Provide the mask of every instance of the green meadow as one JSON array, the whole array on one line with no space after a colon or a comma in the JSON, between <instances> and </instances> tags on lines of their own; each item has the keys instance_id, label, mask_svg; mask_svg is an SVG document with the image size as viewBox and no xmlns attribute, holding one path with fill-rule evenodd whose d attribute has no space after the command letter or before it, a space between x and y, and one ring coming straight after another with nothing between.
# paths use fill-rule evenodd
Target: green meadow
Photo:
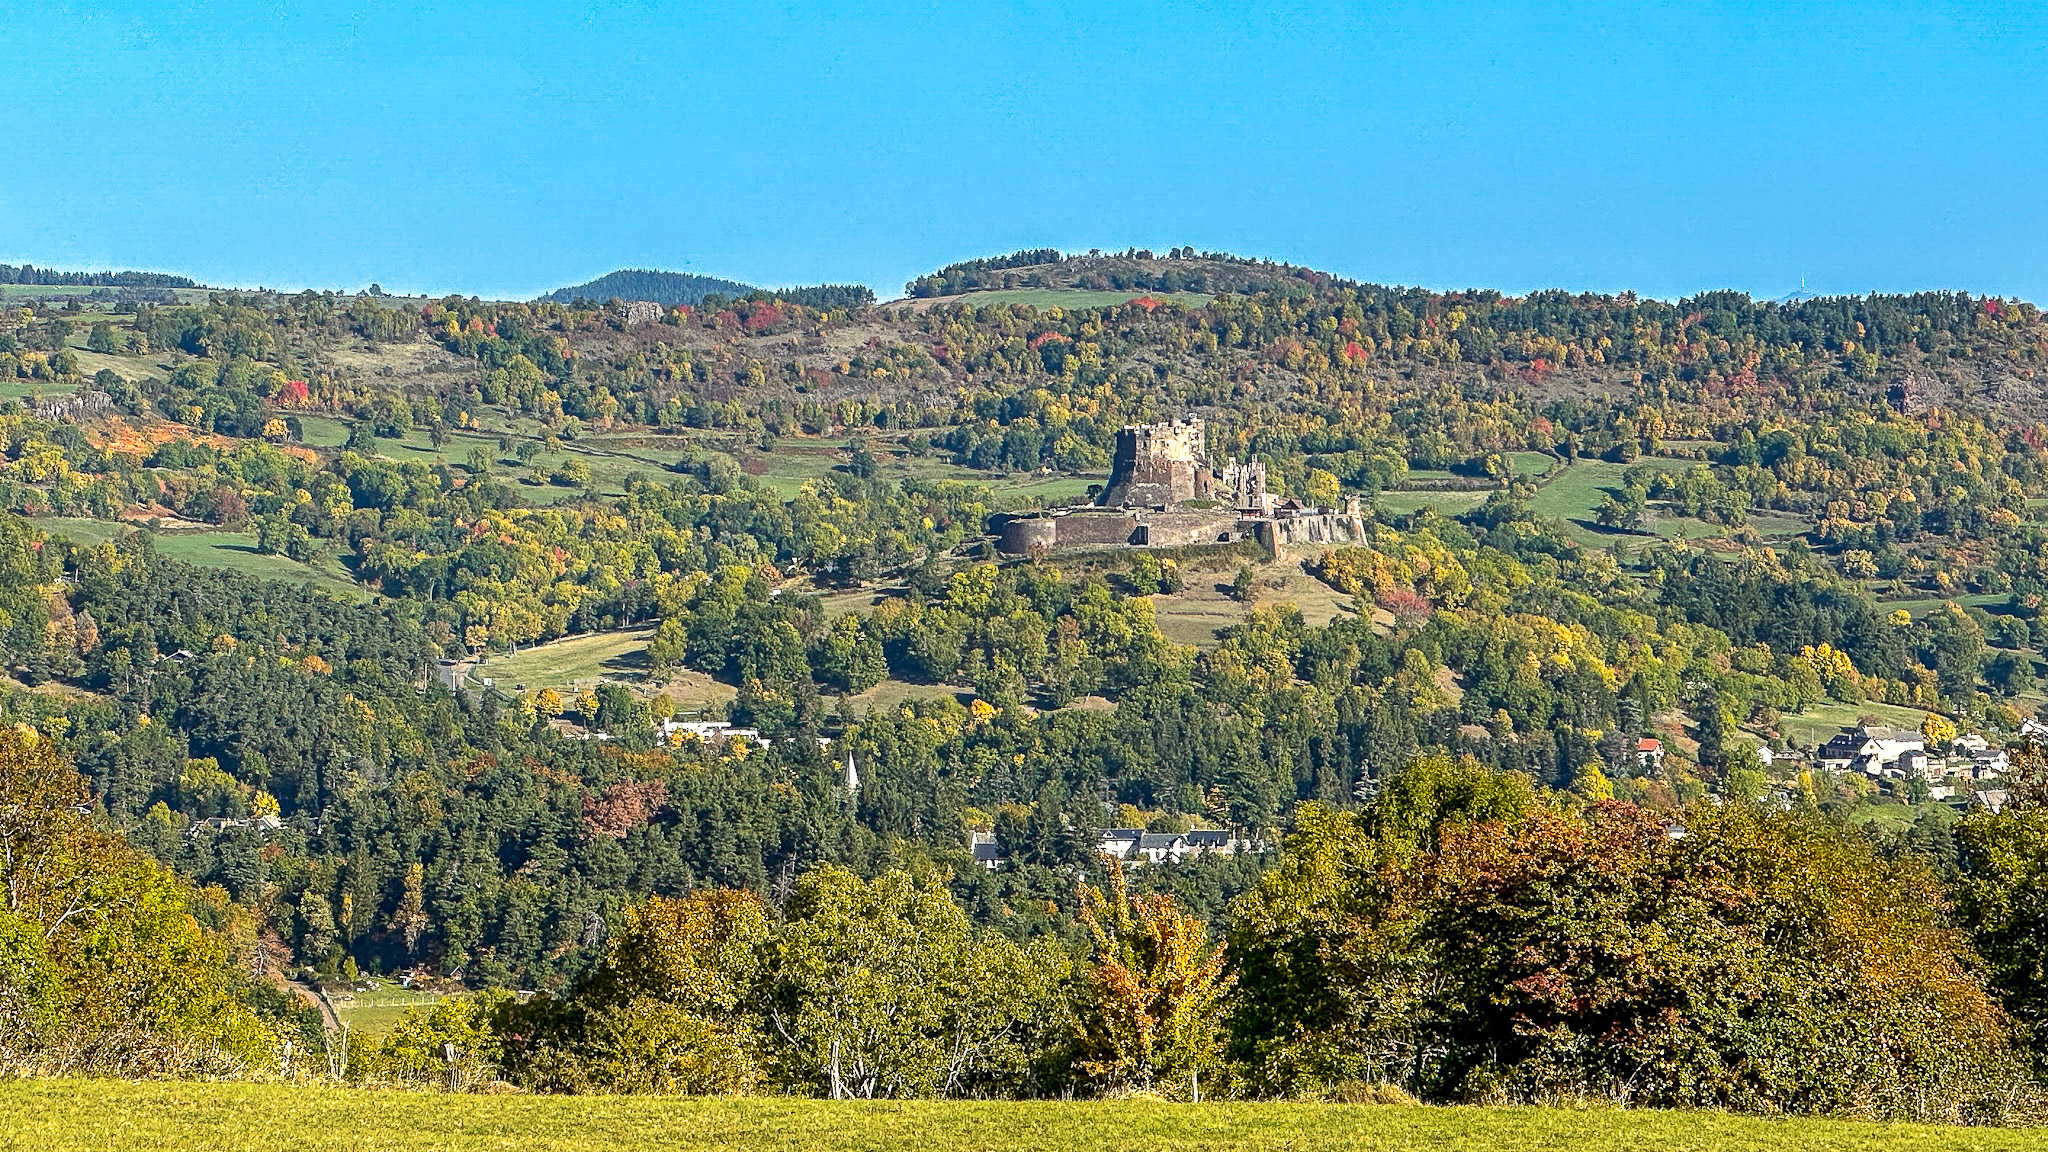
<instances>
[{"instance_id":1,"label":"green meadow","mask_svg":"<svg viewBox=\"0 0 2048 1152\"><path fill-rule=\"evenodd\" d=\"M1771 1120L1704 1112L1300 1104L1168 1104L1149 1102L831 1102L783 1098L565 1097L455 1095L235 1083L135 1082L71 1079L0 1082L0 1150L94 1149L98 1152L315 1152L459 1152L526 1149L572 1152L699 1150L706 1152L1267 1152L1578 1152L1752 1150L1946 1152L2039 1149L2040 1130L1966 1128L1824 1120Z\"/></svg>"}]
</instances>

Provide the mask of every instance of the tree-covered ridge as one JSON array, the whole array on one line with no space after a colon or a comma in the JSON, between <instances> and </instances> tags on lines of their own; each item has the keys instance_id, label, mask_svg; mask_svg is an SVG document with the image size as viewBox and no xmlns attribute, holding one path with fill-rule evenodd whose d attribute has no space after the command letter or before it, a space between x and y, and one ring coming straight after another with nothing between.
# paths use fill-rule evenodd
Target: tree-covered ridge
<instances>
[{"instance_id":1,"label":"tree-covered ridge","mask_svg":"<svg viewBox=\"0 0 2048 1152\"><path fill-rule=\"evenodd\" d=\"M585 284L556 290L539 297L535 303L594 305L612 300L651 301L668 309L705 307L718 311L737 301L777 300L823 311L857 309L875 302L873 290L863 285L828 284L769 289L734 281L685 273L643 270L623 270L610 273Z\"/></svg>"},{"instance_id":2,"label":"tree-covered ridge","mask_svg":"<svg viewBox=\"0 0 2048 1152\"><path fill-rule=\"evenodd\" d=\"M97 272L63 271L36 267L30 264L19 266L0 264L0 284L63 286L100 286L146 288L194 288L198 286L195 280L173 274L133 271L101 271Z\"/></svg>"},{"instance_id":3,"label":"tree-covered ridge","mask_svg":"<svg viewBox=\"0 0 2048 1152\"><path fill-rule=\"evenodd\" d=\"M1337 281L1331 276L1305 268L1217 252L1198 252L1191 247L1172 249L1162 256L1136 248L1119 253L1096 250L1068 255L1056 249L1026 249L1003 256L963 261L917 278L906 284L906 295L913 298L949 296L994 289L1038 288L1208 293L1274 291L1298 296Z\"/></svg>"},{"instance_id":4,"label":"tree-covered ridge","mask_svg":"<svg viewBox=\"0 0 2048 1152\"><path fill-rule=\"evenodd\" d=\"M678 272L633 269L614 271L582 284L555 290L538 298L540 302L567 304L580 299L600 303L609 299L647 300L668 306L697 306L707 295L744 296L756 290L754 286L737 281Z\"/></svg>"}]
</instances>

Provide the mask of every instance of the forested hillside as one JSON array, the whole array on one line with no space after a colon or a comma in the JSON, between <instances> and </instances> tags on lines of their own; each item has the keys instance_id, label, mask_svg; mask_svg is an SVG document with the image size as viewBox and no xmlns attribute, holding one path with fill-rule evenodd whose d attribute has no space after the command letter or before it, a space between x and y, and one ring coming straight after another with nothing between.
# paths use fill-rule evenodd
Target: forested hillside
<instances>
[{"instance_id":1,"label":"forested hillside","mask_svg":"<svg viewBox=\"0 0 2048 1152\"><path fill-rule=\"evenodd\" d=\"M337 983L403 972L437 993L537 990L540 1000L453 999L415 1035L358 1050L357 1076L426 1077L405 1054L452 1029L495 1070L534 1087L805 1091L831 1094L1328 1093L1387 1083L1432 1099L1548 1099L1567 1092L1750 1110L2001 1117L2038 1059L2047 849L2035 762L2021 747L2043 696L2048 323L2031 303L1950 293L1805 300L1424 292L1179 248L1071 257L1040 250L943 268L887 306L858 291L728 292L670 303L649 323L576 288L565 303L219 292L193 301L50 296L0 314L0 715L83 774L79 817L170 867L247 926L238 963ZM1261 460L1275 493L1326 508L1361 498L1364 539L1276 551L1239 545L998 555L990 537L1003 514L1088 499L1125 424L1200 415L1216 457ZM1888 776L1826 762L1816 747L1854 724L1911 728L1944 770ZM1098 851L1106 829L1215 830L1237 850L1113 869ZM900 987L942 990L861 1042L832 1029L880 1008L831 978L886 954ZM696 1063L645 1064L665 1044Z\"/></svg>"},{"instance_id":2,"label":"forested hillside","mask_svg":"<svg viewBox=\"0 0 2048 1152\"><path fill-rule=\"evenodd\" d=\"M540 302L568 304L580 299L600 302L614 298L626 300L647 300L670 306L696 306L706 295L744 296L755 290L753 286L735 281L686 273L645 270L620 270L606 274L586 283L556 290L541 297Z\"/></svg>"},{"instance_id":3,"label":"forested hillside","mask_svg":"<svg viewBox=\"0 0 2048 1152\"><path fill-rule=\"evenodd\" d=\"M609 300L648 301L667 307L695 308L710 299L715 305L736 299L773 297L817 308L859 307L874 303L873 290L857 285L822 285L768 290L739 282L684 273L641 270L619 270L580 285L560 289L542 296L538 302L569 305L579 302L604 302Z\"/></svg>"}]
</instances>

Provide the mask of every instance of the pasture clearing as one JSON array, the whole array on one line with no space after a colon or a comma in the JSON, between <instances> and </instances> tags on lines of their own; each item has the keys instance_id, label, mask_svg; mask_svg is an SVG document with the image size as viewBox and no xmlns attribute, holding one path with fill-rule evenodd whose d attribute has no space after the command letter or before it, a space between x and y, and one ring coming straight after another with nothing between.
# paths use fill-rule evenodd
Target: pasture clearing
<instances>
[{"instance_id":1,"label":"pasture clearing","mask_svg":"<svg viewBox=\"0 0 2048 1152\"><path fill-rule=\"evenodd\" d=\"M1250 602L1233 601L1222 589L1235 577L1236 564L1221 568L1188 568L1180 592L1152 596L1157 625L1163 636L1177 643L1212 649L1220 643L1218 632L1238 623L1259 607L1291 606L1300 610L1306 623L1320 626L1354 610L1351 599L1320 582L1303 568L1304 561L1320 553L1320 545L1284 554L1276 561L1253 565L1257 592Z\"/></svg>"},{"instance_id":2,"label":"pasture clearing","mask_svg":"<svg viewBox=\"0 0 2048 1152\"><path fill-rule=\"evenodd\" d=\"M346 598L367 599L371 594L350 577L346 569L331 557L323 556L313 565L304 564L283 555L267 555L258 551L253 533L232 531L158 533L153 540L157 551L168 557L197 565L235 569L253 577L311 584L321 589Z\"/></svg>"},{"instance_id":3,"label":"pasture clearing","mask_svg":"<svg viewBox=\"0 0 2048 1152\"><path fill-rule=\"evenodd\" d=\"M41 531L51 536L65 538L79 544L96 545L116 538L131 530L132 526L125 523L84 518L44 516L27 518Z\"/></svg>"},{"instance_id":4,"label":"pasture clearing","mask_svg":"<svg viewBox=\"0 0 2048 1152\"><path fill-rule=\"evenodd\" d=\"M654 633L652 626L571 636L528 647L514 654L498 655L473 667L472 678L489 677L497 691L510 695L525 695L552 687L566 699L608 680L628 684L643 698L665 693L675 701L678 715L687 717L721 709L736 696L736 690L704 673L680 668L670 673L665 684L656 686L648 679L645 650Z\"/></svg>"},{"instance_id":5,"label":"pasture clearing","mask_svg":"<svg viewBox=\"0 0 2048 1152\"><path fill-rule=\"evenodd\" d=\"M1258 1103L882 1101L836 1102L783 1098L467 1095L244 1083L147 1082L80 1079L0 1082L0 1149L89 1148L109 1152L205 1149L221 1152L308 1152L343 1148L364 1152L462 1152L509 1149L596 1152L620 1148L733 1152L889 1152L938 1148L1011 1152L1230 1152L1277 1149L1295 1152L1530 1152L1566 1149L1576 1152L1751 1150L1755 1152L1858 1152L1876 1147L1899 1152L2016 1152L2039 1147L2041 1131L1812 1119L1768 1119L1709 1112Z\"/></svg>"},{"instance_id":6,"label":"pasture clearing","mask_svg":"<svg viewBox=\"0 0 2048 1152\"><path fill-rule=\"evenodd\" d=\"M527 647L514 654L494 656L475 666L472 674L491 678L498 689L511 693L531 692L550 687L569 694L604 680L637 681L645 676L645 648L654 635L653 627L570 636Z\"/></svg>"},{"instance_id":7,"label":"pasture clearing","mask_svg":"<svg viewBox=\"0 0 2048 1152\"><path fill-rule=\"evenodd\" d=\"M871 710L882 711L908 704L930 700L951 699L963 702L973 699L975 694L971 686L951 684L929 684L915 683L891 678L882 681L867 691L850 697L848 701L856 714L863 714Z\"/></svg>"},{"instance_id":8,"label":"pasture clearing","mask_svg":"<svg viewBox=\"0 0 2048 1152\"><path fill-rule=\"evenodd\" d=\"M1480 507L1490 494L1490 490L1397 490L1380 492L1374 500L1389 513L1395 515L1411 514L1425 507L1433 507L1446 516L1456 516Z\"/></svg>"},{"instance_id":9,"label":"pasture clearing","mask_svg":"<svg viewBox=\"0 0 2048 1152\"><path fill-rule=\"evenodd\" d=\"M1952 600L1961 606L1983 608L1989 610L2007 603L2011 598L2010 593L1973 593L1956 595L1951 597L1925 596L1894 598L1873 597L1874 606L1880 611L1887 613L1903 609L1918 618Z\"/></svg>"},{"instance_id":10,"label":"pasture clearing","mask_svg":"<svg viewBox=\"0 0 2048 1152\"><path fill-rule=\"evenodd\" d=\"M1827 700L1798 713L1783 714L1777 727L1789 743L1798 746L1811 746L1823 743L1842 729L1854 726L1861 715L1876 716L1883 725L1908 729L1917 729L1927 713L1921 709L1871 702L1852 704Z\"/></svg>"},{"instance_id":11,"label":"pasture clearing","mask_svg":"<svg viewBox=\"0 0 2048 1152\"><path fill-rule=\"evenodd\" d=\"M371 986L368 992L329 992L328 997L335 1007L337 1018L353 1032L361 1036L382 1037L411 1009L429 1010L443 998L439 993L404 988L398 982L379 978L372 978L365 981Z\"/></svg>"},{"instance_id":12,"label":"pasture clearing","mask_svg":"<svg viewBox=\"0 0 2048 1152\"><path fill-rule=\"evenodd\" d=\"M1632 469L1647 466L1669 471L1682 471L1696 462L1646 458L1628 464L1581 458L1571 462L1540 487L1529 504L1533 513L1566 519L1571 536L1582 546L1604 548L1618 540L1647 540L1645 535L1602 528L1596 520L1598 506L1608 494L1622 491L1624 475ZM1645 519L1645 529L1664 539L1701 539L1720 535L1720 528L1676 513L1660 505L1652 505Z\"/></svg>"},{"instance_id":13,"label":"pasture clearing","mask_svg":"<svg viewBox=\"0 0 2048 1152\"><path fill-rule=\"evenodd\" d=\"M234 531L179 531L154 534L155 550L168 557L196 565L234 569L255 577L310 584L345 598L364 599L371 594L352 579L338 561L324 555L311 566L280 555L258 553L254 534ZM31 521L46 534L90 545L104 543L136 529L128 523L68 517L36 517Z\"/></svg>"}]
</instances>

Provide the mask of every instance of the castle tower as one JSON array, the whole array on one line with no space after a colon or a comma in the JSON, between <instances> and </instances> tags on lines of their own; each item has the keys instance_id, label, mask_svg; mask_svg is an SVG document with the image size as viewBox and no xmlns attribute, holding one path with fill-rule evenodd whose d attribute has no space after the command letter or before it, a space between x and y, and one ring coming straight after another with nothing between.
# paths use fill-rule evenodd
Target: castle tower
<instances>
[{"instance_id":1,"label":"castle tower","mask_svg":"<svg viewBox=\"0 0 2048 1152\"><path fill-rule=\"evenodd\" d=\"M1110 480L1099 502L1107 507L1157 507L1210 496L1212 478L1207 463L1203 424L1198 418L1161 424L1127 426L1119 430Z\"/></svg>"}]
</instances>

